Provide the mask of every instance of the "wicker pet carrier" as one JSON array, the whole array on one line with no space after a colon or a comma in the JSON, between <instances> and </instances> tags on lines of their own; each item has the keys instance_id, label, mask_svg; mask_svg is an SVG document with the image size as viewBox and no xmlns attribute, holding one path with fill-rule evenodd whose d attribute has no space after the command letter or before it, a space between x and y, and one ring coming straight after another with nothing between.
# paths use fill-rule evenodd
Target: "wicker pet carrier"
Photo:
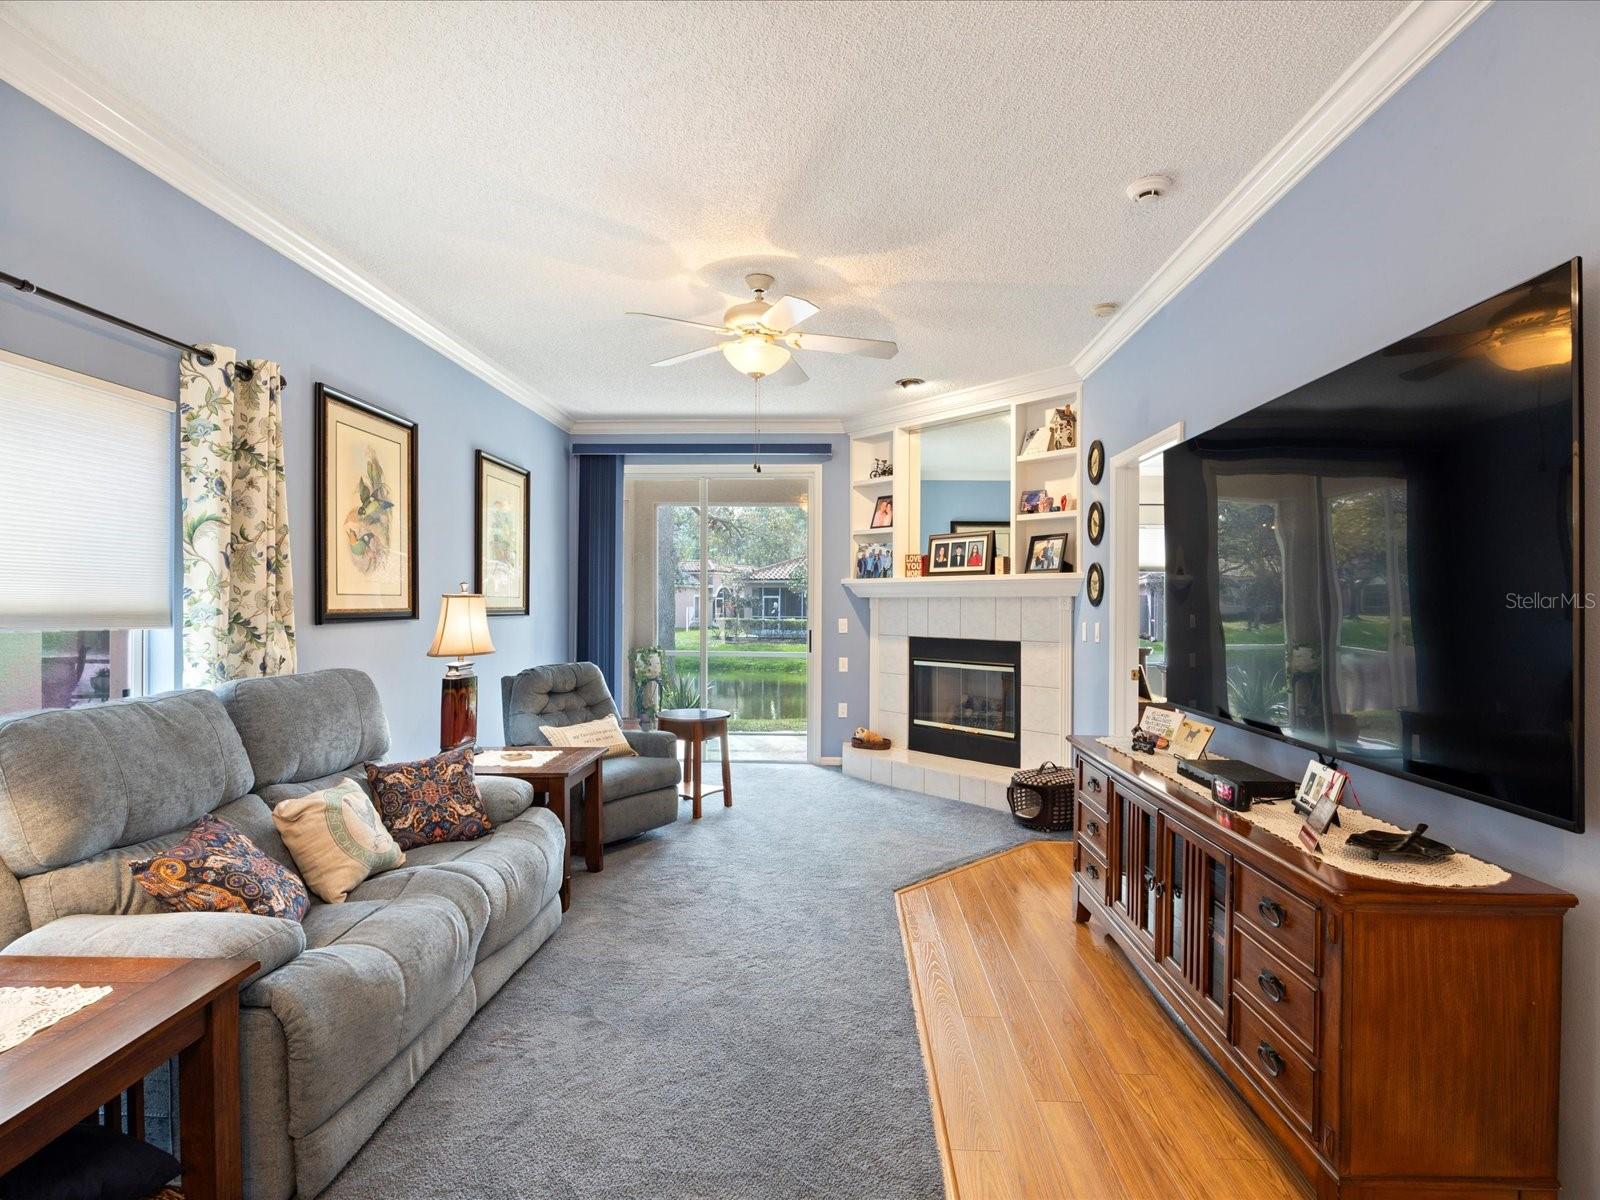
<instances>
[{"instance_id":1,"label":"wicker pet carrier","mask_svg":"<svg viewBox=\"0 0 1600 1200\"><path fill-rule=\"evenodd\" d=\"M1014 818L1019 824L1034 830L1057 832L1071 829L1073 814L1074 779L1072 772L1048 761L1037 768L1015 772L1007 792L1007 798Z\"/></svg>"}]
</instances>

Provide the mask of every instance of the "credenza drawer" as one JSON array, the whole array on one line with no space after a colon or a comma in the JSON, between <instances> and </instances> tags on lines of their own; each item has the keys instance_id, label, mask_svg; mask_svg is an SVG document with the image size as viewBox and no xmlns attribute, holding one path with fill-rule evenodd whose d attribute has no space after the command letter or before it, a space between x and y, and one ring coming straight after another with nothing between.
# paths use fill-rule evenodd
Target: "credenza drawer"
<instances>
[{"instance_id":1,"label":"credenza drawer","mask_svg":"<svg viewBox=\"0 0 1600 1200\"><path fill-rule=\"evenodd\" d=\"M1258 934L1263 944L1274 948L1313 975L1318 974L1318 909L1312 904L1247 866L1241 866L1238 912L1253 934Z\"/></svg>"},{"instance_id":2,"label":"credenza drawer","mask_svg":"<svg viewBox=\"0 0 1600 1200\"><path fill-rule=\"evenodd\" d=\"M1306 1052L1315 1057L1316 1047L1318 992L1300 977L1300 973L1263 946L1241 928L1237 933L1236 980L1235 994L1244 993L1270 1021L1295 1038Z\"/></svg>"},{"instance_id":3,"label":"credenza drawer","mask_svg":"<svg viewBox=\"0 0 1600 1200\"><path fill-rule=\"evenodd\" d=\"M1238 1056L1264 1089L1279 1101L1280 1107L1308 1133L1312 1130L1315 1117L1316 1070L1282 1034L1275 1030L1253 1010L1251 1006L1236 995L1233 999L1234 1042Z\"/></svg>"},{"instance_id":4,"label":"credenza drawer","mask_svg":"<svg viewBox=\"0 0 1600 1200\"><path fill-rule=\"evenodd\" d=\"M1103 903L1109 902L1109 874L1105 859L1086 842L1079 842L1077 848L1076 871L1087 890Z\"/></svg>"},{"instance_id":5,"label":"credenza drawer","mask_svg":"<svg viewBox=\"0 0 1600 1200\"><path fill-rule=\"evenodd\" d=\"M1107 860L1109 836L1106 815L1086 804L1079 804L1075 807L1074 822L1076 839L1085 846L1093 846L1102 861Z\"/></svg>"},{"instance_id":6,"label":"credenza drawer","mask_svg":"<svg viewBox=\"0 0 1600 1200\"><path fill-rule=\"evenodd\" d=\"M1077 793L1080 803L1086 803L1099 810L1103 817L1110 812L1111 792L1111 784L1108 774L1097 767L1086 759L1080 757L1078 761L1080 779Z\"/></svg>"}]
</instances>

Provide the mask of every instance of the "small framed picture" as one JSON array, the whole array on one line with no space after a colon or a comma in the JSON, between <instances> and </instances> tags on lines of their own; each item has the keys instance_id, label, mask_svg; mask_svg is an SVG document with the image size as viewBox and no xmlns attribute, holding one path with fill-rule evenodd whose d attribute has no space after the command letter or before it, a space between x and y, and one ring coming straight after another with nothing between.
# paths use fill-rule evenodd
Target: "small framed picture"
<instances>
[{"instance_id":1,"label":"small framed picture","mask_svg":"<svg viewBox=\"0 0 1600 1200\"><path fill-rule=\"evenodd\" d=\"M1018 456L1022 458L1030 457L1045 453L1050 449L1050 442L1051 430L1045 426L1039 426L1028 430L1023 439L1019 448Z\"/></svg>"},{"instance_id":2,"label":"small framed picture","mask_svg":"<svg viewBox=\"0 0 1600 1200\"><path fill-rule=\"evenodd\" d=\"M1067 571L1072 568L1066 557L1066 534L1062 533L1034 535L1030 540L1025 573L1046 573Z\"/></svg>"},{"instance_id":3,"label":"small framed picture","mask_svg":"<svg viewBox=\"0 0 1600 1200\"><path fill-rule=\"evenodd\" d=\"M1180 722L1172 740L1172 752L1177 757L1191 760L1198 759L1204 752L1206 746L1215 730L1215 726L1184 716Z\"/></svg>"},{"instance_id":4,"label":"small framed picture","mask_svg":"<svg viewBox=\"0 0 1600 1200\"><path fill-rule=\"evenodd\" d=\"M994 569L994 532L990 530L979 533L949 534L933 534L929 536L930 575L968 575L991 574Z\"/></svg>"},{"instance_id":5,"label":"small framed picture","mask_svg":"<svg viewBox=\"0 0 1600 1200\"><path fill-rule=\"evenodd\" d=\"M529 472L480 450L476 452L476 530L477 556L474 590L484 594L488 615L527 615L529 611L530 542L529 525Z\"/></svg>"},{"instance_id":6,"label":"small framed picture","mask_svg":"<svg viewBox=\"0 0 1600 1200\"><path fill-rule=\"evenodd\" d=\"M1050 497L1048 491L1044 489L1029 489L1022 492L1019 497L1018 506L1018 512L1024 514L1048 512L1050 505Z\"/></svg>"},{"instance_id":7,"label":"small framed picture","mask_svg":"<svg viewBox=\"0 0 1600 1200\"><path fill-rule=\"evenodd\" d=\"M892 547L886 543L864 542L858 545L856 555L856 578L863 579L891 578L893 574L893 556Z\"/></svg>"},{"instance_id":8,"label":"small framed picture","mask_svg":"<svg viewBox=\"0 0 1600 1200\"><path fill-rule=\"evenodd\" d=\"M1292 804L1293 810L1307 817L1325 797L1331 797L1336 805L1342 792L1346 776L1334 768L1314 760L1309 762ZM1325 824L1317 833L1326 832Z\"/></svg>"},{"instance_id":9,"label":"small framed picture","mask_svg":"<svg viewBox=\"0 0 1600 1200\"><path fill-rule=\"evenodd\" d=\"M893 498L891 494L877 498L870 521L870 527L876 529L884 529L893 527Z\"/></svg>"}]
</instances>

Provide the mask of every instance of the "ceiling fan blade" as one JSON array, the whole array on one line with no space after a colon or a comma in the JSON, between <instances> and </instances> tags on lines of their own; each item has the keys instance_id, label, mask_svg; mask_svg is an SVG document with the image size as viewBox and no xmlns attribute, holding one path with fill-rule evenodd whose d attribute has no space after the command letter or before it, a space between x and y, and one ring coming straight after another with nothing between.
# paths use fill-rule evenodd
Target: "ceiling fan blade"
<instances>
[{"instance_id":1,"label":"ceiling fan blade","mask_svg":"<svg viewBox=\"0 0 1600 1200\"><path fill-rule=\"evenodd\" d=\"M809 382L810 378L801 366L798 359L791 357L790 362L771 377L771 381L782 386L798 386Z\"/></svg>"},{"instance_id":2,"label":"ceiling fan blade","mask_svg":"<svg viewBox=\"0 0 1600 1200\"><path fill-rule=\"evenodd\" d=\"M656 367L664 367L678 364L708 354L719 352L722 347L714 345L674 356L652 363Z\"/></svg>"},{"instance_id":3,"label":"ceiling fan blade","mask_svg":"<svg viewBox=\"0 0 1600 1200\"><path fill-rule=\"evenodd\" d=\"M730 335L733 331L728 330L724 326L712 325L700 322L661 315L634 311L630 311L624 315L634 315L671 322L711 331L726 335Z\"/></svg>"},{"instance_id":4,"label":"ceiling fan blade","mask_svg":"<svg viewBox=\"0 0 1600 1200\"><path fill-rule=\"evenodd\" d=\"M858 355L886 359L894 357L898 350L896 343L889 341L810 333L794 333L784 340L795 349Z\"/></svg>"},{"instance_id":5,"label":"ceiling fan blade","mask_svg":"<svg viewBox=\"0 0 1600 1200\"><path fill-rule=\"evenodd\" d=\"M818 307L803 299L790 295L785 295L770 307L761 319L761 323L775 332L781 333L786 332L808 319L819 311Z\"/></svg>"}]
</instances>

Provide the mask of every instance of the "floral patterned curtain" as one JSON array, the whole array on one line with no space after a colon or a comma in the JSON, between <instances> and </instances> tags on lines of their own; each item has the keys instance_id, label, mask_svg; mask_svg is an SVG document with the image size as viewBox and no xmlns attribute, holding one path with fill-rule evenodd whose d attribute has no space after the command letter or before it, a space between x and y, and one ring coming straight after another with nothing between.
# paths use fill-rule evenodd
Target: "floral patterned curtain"
<instances>
[{"instance_id":1,"label":"floral patterned curtain","mask_svg":"<svg viewBox=\"0 0 1600 1200\"><path fill-rule=\"evenodd\" d=\"M258 359L239 363L231 347L205 346L215 360L207 366L192 352L181 357L179 390L182 572L183 686L201 687L243 677L294 673L296 663L292 581L281 416L282 381L277 363ZM249 379L241 378L240 366L248 367Z\"/></svg>"}]
</instances>

